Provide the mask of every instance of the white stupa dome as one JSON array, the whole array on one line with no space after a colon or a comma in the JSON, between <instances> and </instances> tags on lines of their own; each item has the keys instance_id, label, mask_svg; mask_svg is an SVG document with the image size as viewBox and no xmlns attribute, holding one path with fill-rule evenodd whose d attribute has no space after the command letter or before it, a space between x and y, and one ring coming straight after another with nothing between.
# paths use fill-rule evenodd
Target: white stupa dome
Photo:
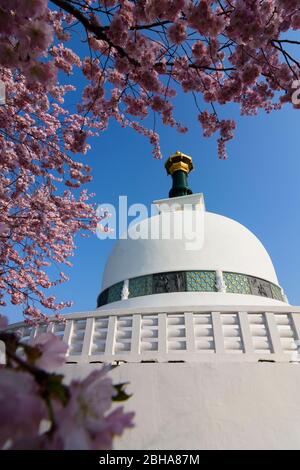
<instances>
[{"instance_id":1,"label":"white stupa dome","mask_svg":"<svg viewBox=\"0 0 300 470\"><path fill-rule=\"evenodd\" d=\"M106 308L148 306L152 308L156 305L227 305L233 303L243 305L257 305L282 304L284 299L271 258L258 238L244 226L229 218L205 211L203 194L195 194L155 201L159 213L132 226L125 235L115 245L105 267L102 284L102 299L97 304ZM125 281L128 295L121 294Z\"/></svg>"},{"instance_id":2,"label":"white stupa dome","mask_svg":"<svg viewBox=\"0 0 300 470\"><path fill-rule=\"evenodd\" d=\"M276 273L270 257L263 245L253 233L241 224L229 218L205 211L204 218L204 236L203 245L198 249L187 249L187 244L191 242L188 234L179 240L172 238L168 240L161 239L126 239L120 240L115 244L104 270L102 290L123 280L145 275L163 272L198 270L219 270L246 274L267 280L278 285ZM169 216L164 213L147 219L136 225L136 232L142 232L154 226L163 226L163 219ZM174 212L172 216L173 221L180 223L180 214Z\"/></svg>"}]
</instances>

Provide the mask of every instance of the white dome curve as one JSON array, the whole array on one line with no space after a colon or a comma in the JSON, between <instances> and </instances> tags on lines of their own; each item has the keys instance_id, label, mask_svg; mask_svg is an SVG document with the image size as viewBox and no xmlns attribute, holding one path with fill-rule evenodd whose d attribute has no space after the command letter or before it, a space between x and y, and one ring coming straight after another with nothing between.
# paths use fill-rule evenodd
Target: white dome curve
<instances>
[{"instance_id":1,"label":"white dome curve","mask_svg":"<svg viewBox=\"0 0 300 470\"><path fill-rule=\"evenodd\" d=\"M216 270L245 274L266 280L278 285L278 279L271 258L258 238L249 230L239 223L229 218L209 212L204 212L204 235L203 244L198 250L191 250L187 249L188 236L180 239L133 239L129 238L119 240L115 245L108 260L104 272L102 286L103 290L121 281L149 274L177 271ZM151 227L163 224L164 218L168 217L167 213L163 212L139 223L127 233L134 231L149 232ZM174 224L178 226L181 221L179 212L173 212L171 217Z\"/></svg>"}]
</instances>

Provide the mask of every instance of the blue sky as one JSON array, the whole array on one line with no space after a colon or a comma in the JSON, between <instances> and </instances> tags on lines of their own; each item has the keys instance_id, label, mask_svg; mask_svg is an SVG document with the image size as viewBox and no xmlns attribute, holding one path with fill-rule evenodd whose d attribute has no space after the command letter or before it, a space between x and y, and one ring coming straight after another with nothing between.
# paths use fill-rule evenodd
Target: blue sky
<instances>
[{"instance_id":1,"label":"blue sky","mask_svg":"<svg viewBox=\"0 0 300 470\"><path fill-rule=\"evenodd\" d=\"M228 161L218 160L215 138L205 139L196 118L198 112L190 95L180 94L176 100L176 117L189 127L189 132L183 135L163 126L158 126L164 160L172 153L179 150L192 156L195 168L190 177L190 186L194 192L204 192L207 210L225 215L238 221L254 232L266 247L276 268L280 284L284 287L291 303L295 305L300 305L300 255L299 244L300 222L300 186L299 113L290 107L268 115L262 112L256 117L240 117L238 109L232 105L220 110L220 117L234 117L237 121L236 137L228 146ZM167 197L171 182L164 169L163 162L152 158L150 145L146 139L129 129L122 129L113 121L108 130L99 137L91 139L92 149L83 159L92 167L93 181L88 187L90 191L95 193L94 204L107 203L116 204L120 195L127 195L130 203L144 203L149 206L153 200ZM55 290L58 300L73 300L74 306L63 313L95 308L97 296L100 290L103 269L114 240L100 241L96 236L92 235L88 238L77 237L77 248L73 260L74 268L65 270L71 280ZM19 308L8 307L4 310L13 321L21 318Z\"/></svg>"}]
</instances>

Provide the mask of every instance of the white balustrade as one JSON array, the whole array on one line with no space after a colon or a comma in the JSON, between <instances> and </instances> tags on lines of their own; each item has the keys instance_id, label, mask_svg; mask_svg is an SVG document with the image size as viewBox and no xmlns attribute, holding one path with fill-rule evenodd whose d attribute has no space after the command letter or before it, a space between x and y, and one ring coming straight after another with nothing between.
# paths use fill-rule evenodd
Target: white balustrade
<instances>
[{"instance_id":1,"label":"white balustrade","mask_svg":"<svg viewBox=\"0 0 300 470\"><path fill-rule=\"evenodd\" d=\"M47 326L30 327L21 323L8 326L10 330L18 330L24 342L30 343L40 332L51 331L63 339L69 346L67 361L72 363L113 362L155 362L240 361L254 362L261 361L297 362L300 337L300 307L272 307L271 311L264 311L258 307L210 308L210 311L203 307L186 308L176 312L174 308L149 310L142 312L128 309L125 313L114 310L85 312L66 316L64 322L53 321Z\"/></svg>"}]
</instances>

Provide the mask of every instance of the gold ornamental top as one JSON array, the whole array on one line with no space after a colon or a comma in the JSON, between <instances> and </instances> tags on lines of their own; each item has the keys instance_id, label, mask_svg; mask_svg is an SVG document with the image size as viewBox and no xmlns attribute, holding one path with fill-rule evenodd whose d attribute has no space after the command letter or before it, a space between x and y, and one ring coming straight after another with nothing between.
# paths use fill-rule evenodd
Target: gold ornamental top
<instances>
[{"instance_id":1,"label":"gold ornamental top","mask_svg":"<svg viewBox=\"0 0 300 470\"><path fill-rule=\"evenodd\" d=\"M174 172L180 170L188 174L192 171L194 167L193 166L192 158L189 156L179 151L177 151L177 152L169 157L165 164L165 167L168 174L173 175Z\"/></svg>"}]
</instances>

